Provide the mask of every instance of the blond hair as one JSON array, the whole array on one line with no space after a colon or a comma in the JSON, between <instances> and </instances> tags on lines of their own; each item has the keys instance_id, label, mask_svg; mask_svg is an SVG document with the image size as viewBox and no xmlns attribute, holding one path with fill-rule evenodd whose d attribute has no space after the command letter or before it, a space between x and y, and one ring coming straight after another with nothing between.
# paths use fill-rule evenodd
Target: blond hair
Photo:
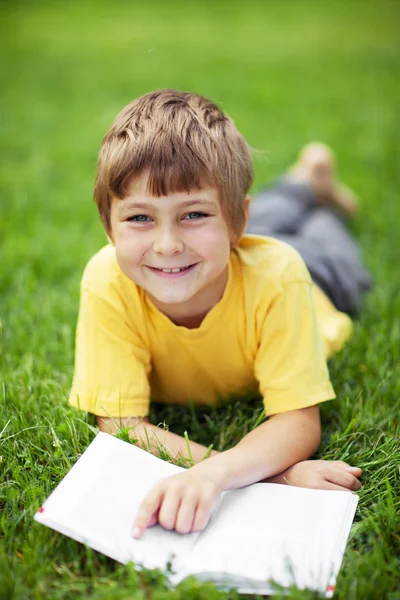
<instances>
[{"instance_id":1,"label":"blond hair","mask_svg":"<svg viewBox=\"0 0 400 600\"><path fill-rule=\"evenodd\" d=\"M253 180L253 168L249 147L231 119L212 102L196 94L171 90L160 90L142 96L126 106L117 116L103 140L100 150L94 196L106 232L112 237L110 218L112 198L124 198L126 194L126 183L133 177L148 173L147 193L157 197L183 191L189 191L209 185L217 188L222 209L234 238L238 241L246 224L245 199Z\"/></svg>"}]
</instances>

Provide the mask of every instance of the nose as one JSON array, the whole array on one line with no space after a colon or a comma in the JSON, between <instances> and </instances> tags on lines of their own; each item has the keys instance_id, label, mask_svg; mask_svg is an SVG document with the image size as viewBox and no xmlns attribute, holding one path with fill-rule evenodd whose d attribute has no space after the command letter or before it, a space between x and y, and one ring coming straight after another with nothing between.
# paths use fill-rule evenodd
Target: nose
<instances>
[{"instance_id":1,"label":"nose","mask_svg":"<svg viewBox=\"0 0 400 600\"><path fill-rule=\"evenodd\" d=\"M180 237L179 233L174 227L168 226L170 227L162 227L156 232L156 236L153 243L153 248L154 252L158 254L162 254L166 256L170 256L183 251L184 247L183 241Z\"/></svg>"}]
</instances>

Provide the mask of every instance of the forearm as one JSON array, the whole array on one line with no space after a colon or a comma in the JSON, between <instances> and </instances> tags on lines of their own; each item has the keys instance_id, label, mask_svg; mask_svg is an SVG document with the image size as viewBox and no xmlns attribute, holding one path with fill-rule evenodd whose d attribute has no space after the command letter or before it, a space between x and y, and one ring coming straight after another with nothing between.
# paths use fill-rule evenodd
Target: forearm
<instances>
[{"instance_id":1,"label":"forearm","mask_svg":"<svg viewBox=\"0 0 400 600\"><path fill-rule=\"evenodd\" d=\"M101 431L108 433L115 434L122 428L129 428L129 435L135 442L138 446L155 455L159 456L161 450L166 450L172 457L176 458L180 457L191 460L196 464L202 461L207 454L208 448L198 443L188 440L181 436L166 430L149 422L147 418L131 417L121 418L123 419L115 418L97 417L97 423ZM219 453L212 450L209 456L214 456Z\"/></svg>"},{"instance_id":2,"label":"forearm","mask_svg":"<svg viewBox=\"0 0 400 600\"><path fill-rule=\"evenodd\" d=\"M267 479L274 478L296 463L310 457L318 448L320 441L320 429L319 408L317 406L275 415L244 437L235 447L208 460L193 468L202 470L206 469L214 472L223 479L223 489L229 489L238 488Z\"/></svg>"}]
</instances>

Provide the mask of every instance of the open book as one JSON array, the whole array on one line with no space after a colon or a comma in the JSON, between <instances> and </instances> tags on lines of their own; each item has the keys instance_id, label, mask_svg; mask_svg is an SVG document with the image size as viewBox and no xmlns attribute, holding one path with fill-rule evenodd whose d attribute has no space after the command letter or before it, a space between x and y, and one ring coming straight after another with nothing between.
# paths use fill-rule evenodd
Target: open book
<instances>
[{"instance_id":1,"label":"open book","mask_svg":"<svg viewBox=\"0 0 400 600\"><path fill-rule=\"evenodd\" d=\"M184 535L162 529L159 525L149 528L139 541L131 537L132 524L141 500L153 484L161 478L181 472L181 468L170 464L132 445L100 432L88 448L35 515L35 520L56 530L122 563L134 562L138 567L166 569L172 563L172 572L169 576L172 586L192 575L201 580L212 580L218 587L234 588L243 593L274 594L274 582L285 587L292 585L317 590L328 597L332 595L359 497L349 492L311 490L284 485L259 483L237 490L225 492L207 527L203 532Z\"/></svg>"}]
</instances>

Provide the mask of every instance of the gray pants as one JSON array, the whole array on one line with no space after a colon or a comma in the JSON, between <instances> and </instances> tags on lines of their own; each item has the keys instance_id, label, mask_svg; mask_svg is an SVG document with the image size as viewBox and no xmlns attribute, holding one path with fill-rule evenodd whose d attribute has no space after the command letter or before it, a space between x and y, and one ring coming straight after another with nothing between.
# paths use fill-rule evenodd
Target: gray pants
<instances>
[{"instance_id":1,"label":"gray pants","mask_svg":"<svg viewBox=\"0 0 400 600\"><path fill-rule=\"evenodd\" d=\"M295 182L288 177L284 177L274 185L257 193L252 202L251 214L247 229L248 233L263 235L279 239L293 246L303 258L315 283L327 294L338 310L354 315L358 312L362 295L372 287L372 278L363 265L357 243L347 228L344 219L335 208L320 206L308 185Z\"/></svg>"}]
</instances>

